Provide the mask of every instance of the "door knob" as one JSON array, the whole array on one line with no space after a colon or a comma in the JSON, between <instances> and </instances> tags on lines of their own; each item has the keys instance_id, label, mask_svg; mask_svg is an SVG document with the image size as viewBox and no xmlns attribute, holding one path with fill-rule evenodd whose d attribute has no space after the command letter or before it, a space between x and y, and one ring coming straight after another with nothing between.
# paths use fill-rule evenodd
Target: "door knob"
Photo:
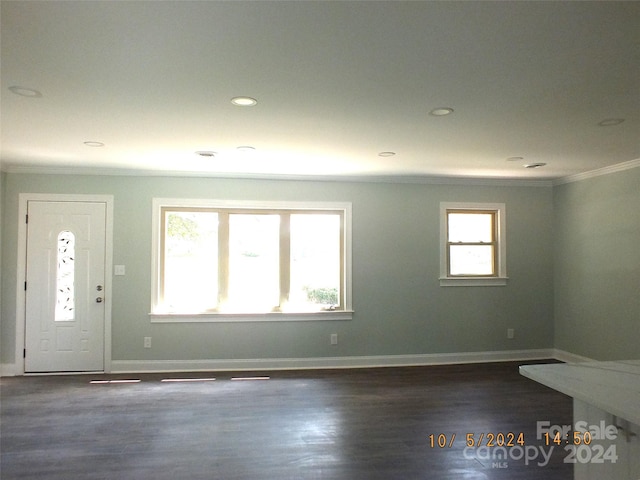
<instances>
[{"instance_id":1,"label":"door knob","mask_svg":"<svg viewBox=\"0 0 640 480\"><path fill-rule=\"evenodd\" d=\"M103 302L103 298L101 297L97 297L96 300L97 303L101 303Z\"/></svg>"}]
</instances>

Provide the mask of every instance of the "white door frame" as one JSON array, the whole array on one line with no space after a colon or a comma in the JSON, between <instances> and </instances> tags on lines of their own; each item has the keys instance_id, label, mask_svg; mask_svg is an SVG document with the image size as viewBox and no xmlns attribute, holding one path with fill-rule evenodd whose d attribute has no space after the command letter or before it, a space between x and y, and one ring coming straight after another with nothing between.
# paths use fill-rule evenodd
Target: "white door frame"
<instances>
[{"instance_id":1,"label":"white door frame","mask_svg":"<svg viewBox=\"0 0 640 480\"><path fill-rule=\"evenodd\" d=\"M16 289L17 293L16 306L16 344L15 361L16 375L25 375L25 361L24 357L25 339L26 313L25 309L26 297L25 285L26 277L27 226L26 219L29 201L58 202L100 202L106 204L106 216L105 271L105 294L104 351L104 373L111 373L112 312L113 230L113 209L114 197L110 195L56 194L26 193L20 193L18 211L17 280Z\"/></svg>"}]
</instances>

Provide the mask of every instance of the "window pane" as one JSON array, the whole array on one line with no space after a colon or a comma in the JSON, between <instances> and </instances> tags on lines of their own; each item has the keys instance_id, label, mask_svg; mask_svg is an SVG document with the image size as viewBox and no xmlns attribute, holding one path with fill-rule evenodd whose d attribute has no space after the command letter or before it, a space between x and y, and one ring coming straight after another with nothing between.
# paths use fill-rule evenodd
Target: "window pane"
<instances>
[{"instance_id":1,"label":"window pane","mask_svg":"<svg viewBox=\"0 0 640 480\"><path fill-rule=\"evenodd\" d=\"M75 317L75 289L74 285L75 279L75 235L69 231L61 231L58 236L57 264L56 283L56 303L54 321L73 321Z\"/></svg>"},{"instance_id":2,"label":"window pane","mask_svg":"<svg viewBox=\"0 0 640 480\"><path fill-rule=\"evenodd\" d=\"M493 247L489 245L485 246L451 245L449 250L450 254L450 275L494 275L493 264Z\"/></svg>"},{"instance_id":3,"label":"window pane","mask_svg":"<svg viewBox=\"0 0 640 480\"><path fill-rule=\"evenodd\" d=\"M164 309L169 311L192 312L199 312L216 307L218 294L218 214L211 212L175 212L165 212L164 278Z\"/></svg>"},{"instance_id":4,"label":"window pane","mask_svg":"<svg viewBox=\"0 0 640 480\"><path fill-rule=\"evenodd\" d=\"M492 242L492 220L493 214L487 213L448 213L448 242L460 242L471 243L476 242Z\"/></svg>"},{"instance_id":5,"label":"window pane","mask_svg":"<svg viewBox=\"0 0 640 480\"><path fill-rule=\"evenodd\" d=\"M290 221L291 239L291 264L289 308L299 311L317 310L340 305L340 283L341 219L339 215L323 214L293 214Z\"/></svg>"},{"instance_id":6,"label":"window pane","mask_svg":"<svg viewBox=\"0 0 640 480\"><path fill-rule=\"evenodd\" d=\"M253 312L270 311L280 303L279 267L279 241L280 215L274 215L230 214L229 219L229 272L228 303L224 308L233 311Z\"/></svg>"}]
</instances>

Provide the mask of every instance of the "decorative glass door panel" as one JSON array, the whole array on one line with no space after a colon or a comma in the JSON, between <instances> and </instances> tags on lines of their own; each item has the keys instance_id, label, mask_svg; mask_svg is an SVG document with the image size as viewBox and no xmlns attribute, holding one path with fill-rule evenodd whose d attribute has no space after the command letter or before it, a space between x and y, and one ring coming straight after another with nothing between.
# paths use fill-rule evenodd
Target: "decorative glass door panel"
<instances>
[{"instance_id":1,"label":"decorative glass door panel","mask_svg":"<svg viewBox=\"0 0 640 480\"><path fill-rule=\"evenodd\" d=\"M100 371L104 369L105 308L104 297L110 293L105 290L106 204L98 202L62 202L28 201L26 280L27 284L25 310L25 372L63 372Z\"/></svg>"}]
</instances>

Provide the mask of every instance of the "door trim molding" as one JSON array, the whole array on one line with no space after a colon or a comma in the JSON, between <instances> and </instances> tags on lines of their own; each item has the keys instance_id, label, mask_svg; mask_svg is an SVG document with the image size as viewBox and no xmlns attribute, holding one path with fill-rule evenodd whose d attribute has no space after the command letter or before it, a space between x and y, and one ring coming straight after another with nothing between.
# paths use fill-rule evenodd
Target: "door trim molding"
<instances>
[{"instance_id":1,"label":"door trim molding","mask_svg":"<svg viewBox=\"0 0 640 480\"><path fill-rule=\"evenodd\" d=\"M54 194L38 193L20 193L18 197L19 201L18 212L17 276L16 293L16 330L15 375L25 375L25 360L23 355L25 344L26 310L25 312L26 293L24 287L26 277L27 225L25 220L27 213L29 201L58 202L85 202L104 203L106 207L105 242L105 290L110 293L105 300L104 345L104 373L111 373L112 353L112 300L113 242L113 209L114 199L113 195Z\"/></svg>"}]
</instances>

